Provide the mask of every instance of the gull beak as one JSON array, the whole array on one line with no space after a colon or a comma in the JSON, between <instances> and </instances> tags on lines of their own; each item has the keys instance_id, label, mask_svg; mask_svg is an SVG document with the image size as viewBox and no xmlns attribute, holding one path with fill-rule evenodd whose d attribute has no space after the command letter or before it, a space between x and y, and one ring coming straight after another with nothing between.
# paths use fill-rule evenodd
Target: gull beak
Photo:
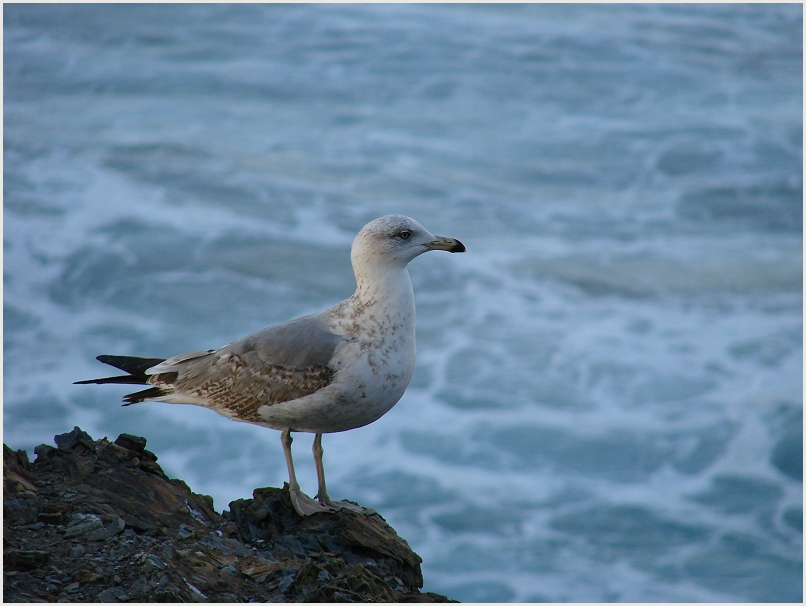
<instances>
[{"instance_id":1,"label":"gull beak","mask_svg":"<svg viewBox=\"0 0 806 606\"><path fill-rule=\"evenodd\" d=\"M453 238L439 236L435 236L434 240L425 244L426 250L445 250L452 253L461 252L465 252L466 250L465 246L458 240Z\"/></svg>"}]
</instances>

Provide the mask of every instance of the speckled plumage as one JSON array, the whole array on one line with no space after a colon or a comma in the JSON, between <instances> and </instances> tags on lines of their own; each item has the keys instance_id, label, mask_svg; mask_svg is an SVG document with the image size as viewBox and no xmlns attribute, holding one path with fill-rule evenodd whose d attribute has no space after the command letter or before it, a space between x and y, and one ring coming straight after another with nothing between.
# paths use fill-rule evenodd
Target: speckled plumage
<instances>
[{"instance_id":1,"label":"speckled plumage","mask_svg":"<svg viewBox=\"0 0 806 606\"><path fill-rule=\"evenodd\" d=\"M434 236L412 218L392 214L367 224L356 237L350 253L357 284L353 296L323 312L274 325L216 350L204 350L175 356L150 367L134 358L103 356L98 359L131 373L143 381L132 381L130 377L115 377L91 382L141 382L153 387L126 397L129 404L148 400L204 406L232 419L282 430L293 492L295 481L290 453L290 431L316 432L315 453L320 484L319 501L332 504L327 496L321 464L321 434L350 430L376 421L400 400L413 374L416 354L414 295L406 264L418 255L433 249L463 252L465 247L456 240ZM294 502L300 513L311 513L313 505L304 501Z\"/></svg>"}]
</instances>

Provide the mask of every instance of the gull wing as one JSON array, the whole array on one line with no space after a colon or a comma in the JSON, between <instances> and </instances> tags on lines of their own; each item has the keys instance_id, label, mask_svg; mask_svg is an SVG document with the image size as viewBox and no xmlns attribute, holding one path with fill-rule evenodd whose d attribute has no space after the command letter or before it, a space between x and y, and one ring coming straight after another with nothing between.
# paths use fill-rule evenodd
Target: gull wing
<instances>
[{"instance_id":1,"label":"gull wing","mask_svg":"<svg viewBox=\"0 0 806 606\"><path fill-rule=\"evenodd\" d=\"M171 401L179 401L184 395L197 404L201 401L225 415L245 420L260 421L257 409L261 406L292 400L314 393L330 384L336 371L329 364L337 347L346 338L328 331L324 314L315 314L280 323L242 338L215 351L199 351L174 357L148 369L149 383L169 392Z\"/></svg>"}]
</instances>

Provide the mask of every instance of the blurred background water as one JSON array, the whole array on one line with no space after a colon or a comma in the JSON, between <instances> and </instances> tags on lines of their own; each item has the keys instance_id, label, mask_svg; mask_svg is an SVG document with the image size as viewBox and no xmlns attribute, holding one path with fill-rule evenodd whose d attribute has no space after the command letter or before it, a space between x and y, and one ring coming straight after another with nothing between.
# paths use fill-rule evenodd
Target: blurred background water
<instances>
[{"instance_id":1,"label":"blurred background water","mask_svg":"<svg viewBox=\"0 0 806 606\"><path fill-rule=\"evenodd\" d=\"M377 508L424 559L425 588L465 601L801 601L802 587L802 6L798 5L4 5L4 12L4 442L27 451L78 424L94 437L143 434L168 474L215 498L219 510L259 486L279 486L287 478L278 433L230 421L200 408L152 403L121 409L125 387L71 385L108 372L93 357L103 353L161 356L218 346L273 323L322 309L352 294L349 243L365 221L390 212L412 215L433 232L462 239L467 255L429 254L410 265L418 307L418 366L412 384L399 405L374 425L324 438L331 494ZM309 435L294 442L303 489L315 490Z\"/></svg>"}]
</instances>

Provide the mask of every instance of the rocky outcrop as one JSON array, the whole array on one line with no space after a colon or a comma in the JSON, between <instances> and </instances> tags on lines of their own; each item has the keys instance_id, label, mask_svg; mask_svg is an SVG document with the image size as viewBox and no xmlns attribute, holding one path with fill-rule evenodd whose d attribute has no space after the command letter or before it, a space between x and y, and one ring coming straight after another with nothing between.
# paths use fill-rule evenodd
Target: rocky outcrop
<instances>
[{"instance_id":1,"label":"rocky outcrop","mask_svg":"<svg viewBox=\"0 0 806 606\"><path fill-rule=\"evenodd\" d=\"M38 458L31 464L23 450L15 452L4 445L4 600L8 602L60 601L83 602L205 602L287 601L336 602L446 602L446 597L418 591L422 584L421 560L377 513L366 515L346 510L301 518L292 508L287 488L256 488L252 498L231 502L229 511L217 514L210 497L192 493L184 482L166 477L143 438L124 434L114 441L96 440L78 428L56 437L56 448L42 444L34 450Z\"/></svg>"}]
</instances>

